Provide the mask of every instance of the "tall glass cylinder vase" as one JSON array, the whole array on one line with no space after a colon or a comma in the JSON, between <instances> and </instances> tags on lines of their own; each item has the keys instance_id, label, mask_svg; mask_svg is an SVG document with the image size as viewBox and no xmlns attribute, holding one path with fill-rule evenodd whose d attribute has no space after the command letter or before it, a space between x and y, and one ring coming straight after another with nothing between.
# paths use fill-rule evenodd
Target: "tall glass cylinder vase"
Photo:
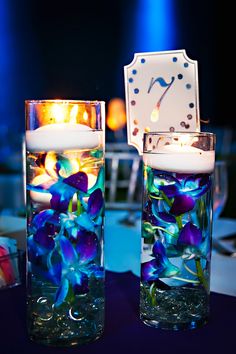
<instances>
[{"instance_id":1,"label":"tall glass cylinder vase","mask_svg":"<svg viewBox=\"0 0 236 354\"><path fill-rule=\"evenodd\" d=\"M141 276L141 296L140 305L141 319L148 325L164 329L180 329L195 328L206 323L209 315L209 293L212 221L212 175L214 168L215 155L214 151L215 139L214 135L209 133L146 133L144 137L144 187L142 221L142 253Z\"/></svg>"},{"instance_id":2,"label":"tall glass cylinder vase","mask_svg":"<svg viewBox=\"0 0 236 354\"><path fill-rule=\"evenodd\" d=\"M27 201L27 235L28 259L27 263L28 315L28 329L30 338L35 341L53 346L70 346L80 344L96 339L102 335L104 324L104 289L103 244L104 188L104 118L105 106L104 102L92 101L45 100L41 101L26 101L26 179Z\"/></svg>"}]
</instances>

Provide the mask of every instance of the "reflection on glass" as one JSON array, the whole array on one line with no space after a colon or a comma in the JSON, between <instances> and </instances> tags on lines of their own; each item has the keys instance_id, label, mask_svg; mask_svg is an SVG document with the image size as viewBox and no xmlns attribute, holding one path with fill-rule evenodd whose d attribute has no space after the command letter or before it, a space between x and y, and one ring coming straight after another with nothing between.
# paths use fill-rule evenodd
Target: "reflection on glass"
<instances>
[{"instance_id":1,"label":"reflection on glass","mask_svg":"<svg viewBox=\"0 0 236 354\"><path fill-rule=\"evenodd\" d=\"M227 166L226 161L216 161L214 173L214 186L213 207L213 214L214 220L218 219L222 212L225 206L227 200L228 194L228 179Z\"/></svg>"}]
</instances>

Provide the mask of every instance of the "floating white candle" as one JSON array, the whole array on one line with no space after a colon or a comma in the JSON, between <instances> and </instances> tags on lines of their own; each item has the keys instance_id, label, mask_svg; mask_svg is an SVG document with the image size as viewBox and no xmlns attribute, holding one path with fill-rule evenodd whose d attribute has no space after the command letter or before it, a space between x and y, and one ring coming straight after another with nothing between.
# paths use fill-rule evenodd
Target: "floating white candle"
<instances>
[{"instance_id":1,"label":"floating white candle","mask_svg":"<svg viewBox=\"0 0 236 354\"><path fill-rule=\"evenodd\" d=\"M26 144L27 150L40 152L41 151L57 151L80 149L92 149L98 147L102 142L102 132L94 130L87 126L82 124L62 123L56 123L43 126L35 130L31 131L26 131Z\"/></svg>"},{"instance_id":2,"label":"floating white candle","mask_svg":"<svg viewBox=\"0 0 236 354\"><path fill-rule=\"evenodd\" d=\"M160 147L157 152L153 153L144 153L143 158L144 164L156 169L162 170L170 172L185 173L211 173L214 168L215 156L214 151L204 151L198 148L192 146L186 145L174 144L171 144Z\"/></svg>"}]
</instances>

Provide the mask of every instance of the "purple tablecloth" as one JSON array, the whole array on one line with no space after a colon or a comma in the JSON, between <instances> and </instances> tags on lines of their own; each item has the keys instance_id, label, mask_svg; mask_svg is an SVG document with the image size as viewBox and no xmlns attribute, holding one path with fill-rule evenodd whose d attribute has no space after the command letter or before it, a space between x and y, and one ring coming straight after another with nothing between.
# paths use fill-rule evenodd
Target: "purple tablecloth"
<instances>
[{"instance_id":1,"label":"purple tablecloth","mask_svg":"<svg viewBox=\"0 0 236 354\"><path fill-rule=\"evenodd\" d=\"M0 292L0 354L27 354L40 354L49 353L53 354L68 353L95 354L109 353L113 354L118 353L157 353L161 354L170 353L178 354L187 352L191 354L210 353L229 353L234 352L236 343L236 297L233 297L211 293L211 318L207 325L200 329L176 332L172 331L165 331L145 326L139 319L139 279L130 272L124 273L119 273L107 272L106 285L106 311L105 332L103 336L98 340L80 347L64 348L47 347L30 342L27 337L26 324L25 290L23 285L9 290L4 290Z\"/></svg>"}]
</instances>

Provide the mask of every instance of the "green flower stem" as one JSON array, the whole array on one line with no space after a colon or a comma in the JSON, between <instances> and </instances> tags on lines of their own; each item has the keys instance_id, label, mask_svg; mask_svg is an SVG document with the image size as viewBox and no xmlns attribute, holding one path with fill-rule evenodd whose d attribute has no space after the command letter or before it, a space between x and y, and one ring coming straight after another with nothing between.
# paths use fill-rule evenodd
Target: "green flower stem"
<instances>
[{"instance_id":1,"label":"green flower stem","mask_svg":"<svg viewBox=\"0 0 236 354\"><path fill-rule=\"evenodd\" d=\"M158 197L150 195L150 198L159 200L163 200L165 198L159 197Z\"/></svg>"},{"instance_id":2,"label":"green flower stem","mask_svg":"<svg viewBox=\"0 0 236 354\"><path fill-rule=\"evenodd\" d=\"M207 291L209 290L208 288L208 284L204 275L202 267L201 268L200 258L196 258L195 261L196 265L197 275L199 280Z\"/></svg>"},{"instance_id":3,"label":"green flower stem","mask_svg":"<svg viewBox=\"0 0 236 354\"><path fill-rule=\"evenodd\" d=\"M149 289L149 294L151 301L152 306L156 306L157 304L155 293L156 289L155 283L152 283L152 284Z\"/></svg>"},{"instance_id":4,"label":"green flower stem","mask_svg":"<svg viewBox=\"0 0 236 354\"><path fill-rule=\"evenodd\" d=\"M180 231L183 227L182 221L182 217L180 216L176 216L176 221L179 229Z\"/></svg>"},{"instance_id":5,"label":"green flower stem","mask_svg":"<svg viewBox=\"0 0 236 354\"><path fill-rule=\"evenodd\" d=\"M172 276L172 279L180 280L181 281L195 284L199 284L200 282L196 280L187 279L185 278Z\"/></svg>"},{"instance_id":6,"label":"green flower stem","mask_svg":"<svg viewBox=\"0 0 236 354\"><path fill-rule=\"evenodd\" d=\"M179 237L169 231L160 226L156 226L152 228L154 229L158 229L169 234L169 235L173 237L177 238Z\"/></svg>"},{"instance_id":7,"label":"green flower stem","mask_svg":"<svg viewBox=\"0 0 236 354\"><path fill-rule=\"evenodd\" d=\"M169 207L172 207L172 202L171 201L166 195L163 191L160 191L160 194L165 201Z\"/></svg>"},{"instance_id":8,"label":"green flower stem","mask_svg":"<svg viewBox=\"0 0 236 354\"><path fill-rule=\"evenodd\" d=\"M197 276L197 273L191 270L187 265L185 261L183 261L183 265L186 270L191 274L195 276Z\"/></svg>"},{"instance_id":9,"label":"green flower stem","mask_svg":"<svg viewBox=\"0 0 236 354\"><path fill-rule=\"evenodd\" d=\"M69 202L68 208L68 212L72 213L73 209L72 210L73 202L73 197Z\"/></svg>"},{"instance_id":10,"label":"green flower stem","mask_svg":"<svg viewBox=\"0 0 236 354\"><path fill-rule=\"evenodd\" d=\"M82 213L83 209L83 208L80 201L79 197L79 193L77 191L77 214L78 216Z\"/></svg>"},{"instance_id":11,"label":"green flower stem","mask_svg":"<svg viewBox=\"0 0 236 354\"><path fill-rule=\"evenodd\" d=\"M162 197L170 208L172 207L172 203L171 201L166 195L163 191L160 191L160 193ZM179 229L180 231L183 227L182 221L182 217L180 216L176 216L176 221Z\"/></svg>"}]
</instances>

